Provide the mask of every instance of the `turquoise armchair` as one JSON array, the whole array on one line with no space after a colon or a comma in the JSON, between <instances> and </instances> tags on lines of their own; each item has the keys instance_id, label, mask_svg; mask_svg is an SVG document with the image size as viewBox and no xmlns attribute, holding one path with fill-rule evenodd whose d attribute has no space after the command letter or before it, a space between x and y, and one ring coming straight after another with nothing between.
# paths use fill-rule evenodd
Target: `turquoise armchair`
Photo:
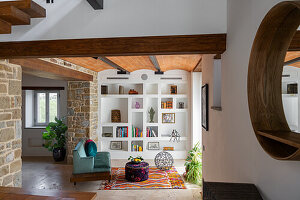
<instances>
[{"instance_id":1,"label":"turquoise armchair","mask_svg":"<svg viewBox=\"0 0 300 200\"><path fill-rule=\"evenodd\" d=\"M70 180L70 181L75 183L78 182L83 181L104 180L110 180L111 178L111 164L110 153L108 152L98 152L95 157L87 157L84 147L85 141L81 140L76 146L74 150L73 151L73 174Z\"/></svg>"}]
</instances>

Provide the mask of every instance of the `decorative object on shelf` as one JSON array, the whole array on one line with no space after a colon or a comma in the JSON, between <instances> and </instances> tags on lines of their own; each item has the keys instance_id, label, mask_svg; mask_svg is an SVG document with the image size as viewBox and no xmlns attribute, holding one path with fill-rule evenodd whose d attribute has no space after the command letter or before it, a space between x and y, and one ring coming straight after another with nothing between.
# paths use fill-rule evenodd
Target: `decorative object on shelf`
<instances>
[{"instance_id":1,"label":"decorative object on shelf","mask_svg":"<svg viewBox=\"0 0 300 200\"><path fill-rule=\"evenodd\" d=\"M143 162L144 160L141 156L135 157L130 156L128 159L129 160L131 160L129 161L135 164L137 164Z\"/></svg>"},{"instance_id":2,"label":"decorative object on shelf","mask_svg":"<svg viewBox=\"0 0 300 200\"><path fill-rule=\"evenodd\" d=\"M179 102L179 109L184 109L184 102Z\"/></svg>"},{"instance_id":3,"label":"decorative object on shelf","mask_svg":"<svg viewBox=\"0 0 300 200\"><path fill-rule=\"evenodd\" d=\"M142 74L141 77L142 80L147 80L148 79L148 75L146 74Z\"/></svg>"},{"instance_id":4,"label":"decorative object on shelf","mask_svg":"<svg viewBox=\"0 0 300 200\"><path fill-rule=\"evenodd\" d=\"M174 151L174 147L163 147L163 150L166 151Z\"/></svg>"},{"instance_id":5,"label":"decorative object on shelf","mask_svg":"<svg viewBox=\"0 0 300 200\"><path fill-rule=\"evenodd\" d=\"M101 85L101 94L108 94L108 86L106 85Z\"/></svg>"},{"instance_id":6,"label":"decorative object on shelf","mask_svg":"<svg viewBox=\"0 0 300 200\"><path fill-rule=\"evenodd\" d=\"M207 132L208 130L208 103L209 105L208 98L208 84L206 84L202 86L201 97L202 102L200 103L202 103L201 108L201 112L202 126Z\"/></svg>"},{"instance_id":7,"label":"decorative object on shelf","mask_svg":"<svg viewBox=\"0 0 300 200\"><path fill-rule=\"evenodd\" d=\"M158 137L158 135L152 127L147 127L146 132L146 137Z\"/></svg>"},{"instance_id":8,"label":"decorative object on shelf","mask_svg":"<svg viewBox=\"0 0 300 200\"><path fill-rule=\"evenodd\" d=\"M162 101L161 104L161 108L164 109L172 109L173 107L173 102L171 101Z\"/></svg>"},{"instance_id":9,"label":"decorative object on shelf","mask_svg":"<svg viewBox=\"0 0 300 200\"><path fill-rule=\"evenodd\" d=\"M180 142L180 137L181 137L177 130L174 129L171 134L171 136L169 142L171 142L173 138L173 142L178 141L176 142Z\"/></svg>"},{"instance_id":10,"label":"decorative object on shelf","mask_svg":"<svg viewBox=\"0 0 300 200\"><path fill-rule=\"evenodd\" d=\"M193 149L188 152L188 156L185 163L186 173L185 171L184 176L188 182L192 182L191 183L200 185L202 182L202 153L200 147L200 143L198 142L194 147Z\"/></svg>"},{"instance_id":11,"label":"decorative object on shelf","mask_svg":"<svg viewBox=\"0 0 300 200\"><path fill-rule=\"evenodd\" d=\"M128 137L128 127L126 126L122 127L117 127L116 130L116 137Z\"/></svg>"},{"instance_id":12,"label":"decorative object on shelf","mask_svg":"<svg viewBox=\"0 0 300 200\"><path fill-rule=\"evenodd\" d=\"M120 110L112 110L111 113L111 122L116 123L120 123L121 121L121 114Z\"/></svg>"},{"instance_id":13,"label":"decorative object on shelf","mask_svg":"<svg viewBox=\"0 0 300 200\"><path fill-rule=\"evenodd\" d=\"M125 176L126 180L130 181L131 182L137 182L146 181L149 177L149 164L146 162L142 162L138 163L128 162L125 166Z\"/></svg>"},{"instance_id":14,"label":"decorative object on shelf","mask_svg":"<svg viewBox=\"0 0 300 200\"><path fill-rule=\"evenodd\" d=\"M170 153L163 151L161 152L160 152L156 155L154 160L155 162L156 167L159 169L164 170L168 170L172 168L174 161L172 155Z\"/></svg>"},{"instance_id":15,"label":"decorative object on shelf","mask_svg":"<svg viewBox=\"0 0 300 200\"><path fill-rule=\"evenodd\" d=\"M103 136L106 137L113 137L113 133L103 133Z\"/></svg>"},{"instance_id":16,"label":"decorative object on shelf","mask_svg":"<svg viewBox=\"0 0 300 200\"><path fill-rule=\"evenodd\" d=\"M113 150L122 150L122 141L111 141L110 144L110 149Z\"/></svg>"},{"instance_id":17,"label":"decorative object on shelf","mask_svg":"<svg viewBox=\"0 0 300 200\"><path fill-rule=\"evenodd\" d=\"M130 89L128 93L130 95L135 95L139 93L133 89Z\"/></svg>"},{"instance_id":18,"label":"decorative object on shelf","mask_svg":"<svg viewBox=\"0 0 300 200\"><path fill-rule=\"evenodd\" d=\"M293 83L291 84L287 84L287 94L297 94L298 92L298 88L297 90L298 86L297 88L298 84L297 83Z\"/></svg>"},{"instance_id":19,"label":"decorative object on shelf","mask_svg":"<svg viewBox=\"0 0 300 200\"><path fill-rule=\"evenodd\" d=\"M150 123L154 123L154 118L155 110L151 107L149 111L148 111L150 118Z\"/></svg>"},{"instance_id":20,"label":"decorative object on shelf","mask_svg":"<svg viewBox=\"0 0 300 200\"><path fill-rule=\"evenodd\" d=\"M46 128L47 133L46 131L42 134L42 138L45 140L45 144L43 146L53 153L53 157L56 162L62 161L65 159L66 151L65 146L66 142L66 138L65 134L68 129L68 127L63 123L62 119L59 119L55 117L55 122L50 122Z\"/></svg>"},{"instance_id":21,"label":"decorative object on shelf","mask_svg":"<svg viewBox=\"0 0 300 200\"><path fill-rule=\"evenodd\" d=\"M159 142L148 142L148 150L159 150L160 149L159 144Z\"/></svg>"},{"instance_id":22,"label":"decorative object on shelf","mask_svg":"<svg viewBox=\"0 0 300 200\"><path fill-rule=\"evenodd\" d=\"M119 89L119 94L124 94L124 86L121 86L120 84Z\"/></svg>"},{"instance_id":23,"label":"decorative object on shelf","mask_svg":"<svg viewBox=\"0 0 300 200\"><path fill-rule=\"evenodd\" d=\"M140 109L141 106L139 102L136 102L135 104L135 108L138 109Z\"/></svg>"},{"instance_id":24,"label":"decorative object on shelf","mask_svg":"<svg viewBox=\"0 0 300 200\"><path fill-rule=\"evenodd\" d=\"M173 94L177 94L177 86L175 85L171 85L170 89L170 93Z\"/></svg>"},{"instance_id":25,"label":"decorative object on shelf","mask_svg":"<svg viewBox=\"0 0 300 200\"><path fill-rule=\"evenodd\" d=\"M175 113L162 113L162 123L175 123Z\"/></svg>"}]
</instances>

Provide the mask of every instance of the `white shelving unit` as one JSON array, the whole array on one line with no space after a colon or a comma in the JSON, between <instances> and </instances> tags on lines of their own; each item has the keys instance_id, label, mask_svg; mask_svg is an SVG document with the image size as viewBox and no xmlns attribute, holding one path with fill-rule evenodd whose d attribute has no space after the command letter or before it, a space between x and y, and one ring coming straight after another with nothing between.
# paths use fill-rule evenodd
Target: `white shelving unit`
<instances>
[{"instance_id":1,"label":"white shelving unit","mask_svg":"<svg viewBox=\"0 0 300 200\"><path fill-rule=\"evenodd\" d=\"M166 72L164 75L155 75L153 71L149 70L140 70L133 72L129 75L117 75L117 70L106 70L99 73L99 119L98 131L100 151L110 151L112 159L126 159L130 156L135 156L140 155L147 159L153 159L157 153L163 150L163 147L174 147L174 151L169 151L175 159L182 159L186 158L187 152L190 148L190 132L191 128L190 111L190 73L182 70L174 70ZM171 124L162 123L162 113L175 113L175 123ZM117 109L121 111L121 123L113 123L110 121L111 117L111 110ZM117 127L124 127L128 126L128 137L116 137L116 131ZM169 142L171 133L173 129L177 130L181 136L180 142ZM122 150L114 150L110 149L110 141L118 141L122 142ZM173 101L173 109L162 109L160 103L165 100L169 100ZM133 137L132 132L132 126L138 128L143 131L142 137ZM148 150L148 142L159 142L160 150ZM158 137L146 137L146 133L147 127L151 127L157 133ZM152 106L155 111L154 123L150 123L150 118L148 112ZM132 151L132 142L142 147L143 151ZM170 94L170 85L177 85L177 94ZM108 88L108 94L101 94L101 88L105 84ZM137 95L129 95L128 92L131 88L139 92ZM124 94L119 94L119 86L124 86ZM179 102L184 102L184 109L179 108ZM105 133L111 133L113 137L105 137ZM137 101L140 105L139 110L135 106ZM147 76L146 81L141 78Z\"/></svg>"}]
</instances>

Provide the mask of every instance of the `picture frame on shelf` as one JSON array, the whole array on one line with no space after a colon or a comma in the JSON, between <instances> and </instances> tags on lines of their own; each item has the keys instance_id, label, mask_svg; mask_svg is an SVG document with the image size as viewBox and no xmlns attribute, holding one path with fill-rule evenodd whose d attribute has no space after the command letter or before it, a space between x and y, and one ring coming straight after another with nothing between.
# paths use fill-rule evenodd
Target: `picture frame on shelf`
<instances>
[{"instance_id":1,"label":"picture frame on shelf","mask_svg":"<svg viewBox=\"0 0 300 200\"><path fill-rule=\"evenodd\" d=\"M148 142L148 150L160 150L159 143L160 142Z\"/></svg>"},{"instance_id":2,"label":"picture frame on shelf","mask_svg":"<svg viewBox=\"0 0 300 200\"><path fill-rule=\"evenodd\" d=\"M110 149L113 150L122 150L122 141L111 141L110 144Z\"/></svg>"},{"instance_id":3,"label":"picture frame on shelf","mask_svg":"<svg viewBox=\"0 0 300 200\"><path fill-rule=\"evenodd\" d=\"M173 94L177 94L177 85L171 85L170 89L170 93Z\"/></svg>"},{"instance_id":4,"label":"picture frame on shelf","mask_svg":"<svg viewBox=\"0 0 300 200\"><path fill-rule=\"evenodd\" d=\"M162 113L162 123L175 123L175 113Z\"/></svg>"},{"instance_id":5,"label":"picture frame on shelf","mask_svg":"<svg viewBox=\"0 0 300 200\"><path fill-rule=\"evenodd\" d=\"M208 131L208 113L209 115L208 110L209 105L208 107L209 102L207 101L209 101L208 96L209 95L208 92L208 84L206 84L202 86L201 93L201 118L202 122L201 123L203 128L207 131Z\"/></svg>"}]
</instances>

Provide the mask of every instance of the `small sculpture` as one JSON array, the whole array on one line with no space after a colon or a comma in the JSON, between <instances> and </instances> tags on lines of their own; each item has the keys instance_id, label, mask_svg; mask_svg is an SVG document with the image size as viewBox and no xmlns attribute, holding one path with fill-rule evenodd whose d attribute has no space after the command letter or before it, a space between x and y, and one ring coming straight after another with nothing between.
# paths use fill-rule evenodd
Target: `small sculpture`
<instances>
[{"instance_id":1,"label":"small sculpture","mask_svg":"<svg viewBox=\"0 0 300 200\"><path fill-rule=\"evenodd\" d=\"M140 103L138 102L136 102L135 107L137 109L141 108L140 107Z\"/></svg>"},{"instance_id":2,"label":"small sculpture","mask_svg":"<svg viewBox=\"0 0 300 200\"><path fill-rule=\"evenodd\" d=\"M149 113L150 117L150 123L154 123L154 119L153 121L154 118L155 110L151 107L148 113Z\"/></svg>"},{"instance_id":3,"label":"small sculpture","mask_svg":"<svg viewBox=\"0 0 300 200\"><path fill-rule=\"evenodd\" d=\"M176 142L180 142L180 137L181 137L177 130L174 129L171 134L171 136L169 142L171 142L173 138L173 142L178 141Z\"/></svg>"}]
</instances>

